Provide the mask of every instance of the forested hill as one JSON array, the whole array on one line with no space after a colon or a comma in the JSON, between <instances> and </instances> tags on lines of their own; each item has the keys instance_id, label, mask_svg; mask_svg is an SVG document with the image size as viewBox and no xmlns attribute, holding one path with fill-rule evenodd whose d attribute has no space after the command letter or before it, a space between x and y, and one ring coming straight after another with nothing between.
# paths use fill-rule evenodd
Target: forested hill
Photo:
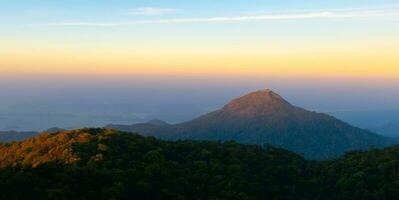
<instances>
[{"instance_id":1,"label":"forested hill","mask_svg":"<svg viewBox=\"0 0 399 200\"><path fill-rule=\"evenodd\" d=\"M244 145L233 142L175 141L162 141L154 138L103 129L80 129L49 134L45 133L30 139L20 142L7 143L0 145L0 199L395 199L399 194L399 146L381 150L372 150L365 152L352 152L339 159L328 161L307 161L303 157L285 150L268 146Z\"/></svg>"}]
</instances>

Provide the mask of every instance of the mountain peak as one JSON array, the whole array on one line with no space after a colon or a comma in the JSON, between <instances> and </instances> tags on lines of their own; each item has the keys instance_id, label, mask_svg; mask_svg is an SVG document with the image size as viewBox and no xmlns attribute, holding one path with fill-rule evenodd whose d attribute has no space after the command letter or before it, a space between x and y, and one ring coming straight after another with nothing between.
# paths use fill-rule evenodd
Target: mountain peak
<instances>
[{"instance_id":1,"label":"mountain peak","mask_svg":"<svg viewBox=\"0 0 399 200\"><path fill-rule=\"evenodd\" d=\"M253 117L259 115L269 115L282 110L284 108L294 107L278 94L269 89L263 89L265 90L260 90L250 93L238 98L233 100L224 106L222 110L231 114L248 117Z\"/></svg>"}]
</instances>

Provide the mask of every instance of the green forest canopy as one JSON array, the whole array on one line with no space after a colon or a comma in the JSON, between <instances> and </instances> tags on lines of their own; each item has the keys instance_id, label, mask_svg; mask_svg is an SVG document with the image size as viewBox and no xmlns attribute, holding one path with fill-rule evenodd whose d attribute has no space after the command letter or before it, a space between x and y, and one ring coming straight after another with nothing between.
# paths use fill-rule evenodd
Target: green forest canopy
<instances>
[{"instance_id":1,"label":"green forest canopy","mask_svg":"<svg viewBox=\"0 0 399 200\"><path fill-rule=\"evenodd\" d=\"M399 146L379 150L373 149L365 152L351 152L338 159L327 161L307 161L301 156L291 152L269 146L245 145L232 142L190 141L164 141L153 138L104 129L82 129L71 131L65 131L53 134L45 133L22 142L7 143L0 145L0 199L395 199L399 194Z\"/></svg>"}]
</instances>

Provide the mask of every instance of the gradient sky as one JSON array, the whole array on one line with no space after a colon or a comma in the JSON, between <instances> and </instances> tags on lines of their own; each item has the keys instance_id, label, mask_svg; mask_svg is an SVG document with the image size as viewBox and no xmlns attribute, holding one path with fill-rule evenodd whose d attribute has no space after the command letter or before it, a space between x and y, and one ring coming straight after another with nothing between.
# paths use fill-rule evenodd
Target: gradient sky
<instances>
[{"instance_id":1,"label":"gradient sky","mask_svg":"<svg viewBox=\"0 0 399 200\"><path fill-rule=\"evenodd\" d=\"M330 112L387 111L398 113L389 119L377 116L381 123L398 123L399 103L399 2L395 0L171 0L15 0L0 0L0 130L41 130L54 126L67 127L100 126L110 123L130 123L158 118L171 122L184 121L223 106L228 100L251 91L267 87L273 89L295 105L322 112ZM357 124L371 124L374 120L364 120Z\"/></svg>"},{"instance_id":2,"label":"gradient sky","mask_svg":"<svg viewBox=\"0 0 399 200\"><path fill-rule=\"evenodd\" d=\"M34 76L77 75L153 75L254 76L265 75L286 76L312 76L353 77L368 78L373 77L394 79L399 78L399 3L395 0L292 0L288 1L274 0L205 0L197 1L169 0L101 1L97 0L26 0L10 1L0 0L0 77L10 77L18 75Z\"/></svg>"}]
</instances>

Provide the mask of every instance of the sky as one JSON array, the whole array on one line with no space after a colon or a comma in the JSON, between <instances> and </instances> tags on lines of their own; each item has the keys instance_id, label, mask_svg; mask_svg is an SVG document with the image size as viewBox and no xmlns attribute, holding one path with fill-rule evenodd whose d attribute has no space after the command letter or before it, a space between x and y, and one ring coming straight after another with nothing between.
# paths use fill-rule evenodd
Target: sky
<instances>
[{"instance_id":1,"label":"sky","mask_svg":"<svg viewBox=\"0 0 399 200\"><path fill-rule=\"evenodd\" d=\"M12 1L0 0L0 129L42 130L46 127L64 125L64 127L97 126L110 122L125 123L161 118L170 122L184 121L220 107L230 99L266 87L276 91L295 105L322 112L371 111L399 111L399 2L395 0L200 0L123 0L24 0ZM379 123L399 123L397 117ZM363 121L357 124L368 124Z\"/></svg>"},{"instance_id":2,"label":"sky","mask_svg":"<svg viewBox=\"0 0 399 200\"><path fill-rule=\"evenodd\" d=\"M0 0L0 70L2 76L25 75L53 76L58 75L186 75L221 76L225 75L238 76L264 75L289 76L335 76L399 78L399 58L397 54L399 47L399 2L391 0L366 1L362 0L291 0L287 1L271 0L209 0L193 1L171 0L100 1L58 0L28 0L10 1Z\"/></svg>"}]
</instances>

